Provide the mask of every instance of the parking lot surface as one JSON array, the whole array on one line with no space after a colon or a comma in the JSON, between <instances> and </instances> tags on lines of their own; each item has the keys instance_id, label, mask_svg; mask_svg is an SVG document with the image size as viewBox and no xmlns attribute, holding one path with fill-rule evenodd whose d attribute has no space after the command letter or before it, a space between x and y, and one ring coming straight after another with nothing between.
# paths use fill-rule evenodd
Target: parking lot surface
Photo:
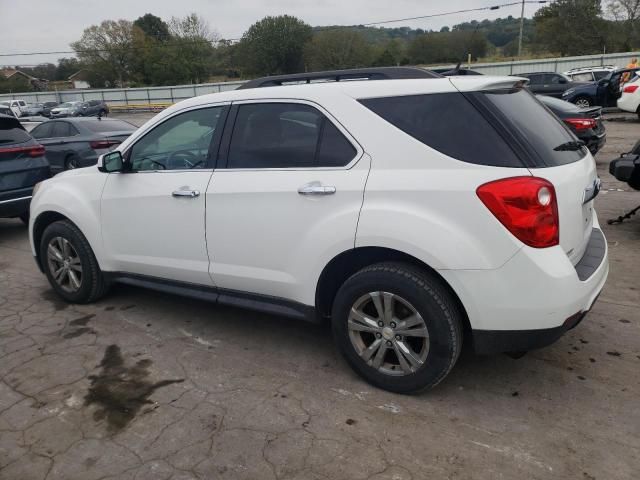
<instances>
[{"instance_id":1,"label":"parking lot surface","mask_svg":"<svg viewBox=\"0 0 640 480\"><path fill-rule=\"evenodd\" d=\"M640 203L640 194L607 174L608 161L630 148L640 135L640 123L628 116L621 121L607 121L608 145L596 158L604 189L595 203L609 243L611 268L609 280L596 305L581 324L552 346L515 360L505 356L481 357L465 352L451 374L435 390L410 397L380 391L359 380L334 349L329 328L123 286L116 286L104 300L92 305L69 305L58 300L31 258L26 229L18 220L0 220L0 478L13 480L170 479L561 479L600 480L635 479L640 471L640 215L620 225L607 226L605 221ZM124 116L138 125L151 116L130 115Z\"/></svg>"}]
</instances>

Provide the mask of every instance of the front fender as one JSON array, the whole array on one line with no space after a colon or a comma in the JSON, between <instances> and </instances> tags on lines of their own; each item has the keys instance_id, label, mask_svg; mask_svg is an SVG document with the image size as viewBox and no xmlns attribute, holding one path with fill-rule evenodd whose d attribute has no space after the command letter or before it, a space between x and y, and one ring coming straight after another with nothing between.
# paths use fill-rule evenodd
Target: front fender
<instances>
[{"instance_id":1,"label":"front fender","mask_svg":"<svg viewBox=\"0 0 640 480\"><path fill-rule=\"evenodd\" d=\"M100 202L103 188L108 175L99 172L95 166L83 169L78 169L64 173L42 183L31 203L30 210L29 236L33 255L37 256L38 245L34 242L34 228L47 212L56 213L67 218L79 228L89 243L99 264L101 264L103 257L100 223Z\"/></svg>"}]
</instances>

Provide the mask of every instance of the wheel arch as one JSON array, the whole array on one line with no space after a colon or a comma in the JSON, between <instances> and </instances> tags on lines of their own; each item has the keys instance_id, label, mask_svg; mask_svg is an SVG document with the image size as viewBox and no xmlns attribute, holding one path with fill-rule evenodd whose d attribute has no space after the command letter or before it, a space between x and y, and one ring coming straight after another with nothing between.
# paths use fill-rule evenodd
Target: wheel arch
<instances>
[{"instance_id":1,"label":"wheel arch","mask_svg":"<svg viewBox=\"0 0 640 480\"><path fill-rule=\"evenodd\" d=\"M435 269L417 258L401 251L388 248L367 246L354 248L343 252L334 257L325 267L321 273L317 282L315 299L317 313L322 318L329 318L336 294L343 283L352 275L363 268L373 264L388 261L394 261L411 264L425 270L438 279L451 295L463 314L463 328L465 337L472 331L466 310L455 290L451 286Z\"/></svg>"}]
</instances>

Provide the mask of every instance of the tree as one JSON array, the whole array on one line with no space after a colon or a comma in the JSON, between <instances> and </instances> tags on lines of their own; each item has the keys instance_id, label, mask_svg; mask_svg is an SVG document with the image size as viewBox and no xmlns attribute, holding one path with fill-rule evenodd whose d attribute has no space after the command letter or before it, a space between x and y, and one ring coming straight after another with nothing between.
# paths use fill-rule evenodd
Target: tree
<instances>
[{"instance_id":1,"label":"tree","mask_svg":"<svg viewBox=\"0 0 640 480\"><path fill-rule=\"evenodd\" d=\"M472 59L476 60L486 54L488 43L483 33L476 31L467 31L457 30L450 32L430 32L416 38L409 44L408 51L408 55L411 63L427 64L440 63L453 63L467 60L467 54L471 54Z\"/></svg>"},{"instance_id":2,"label":"tree","mask_svg":"<svg viewBox=\"0 0 640 480\"><path fill-rule=\"evenodd\" d=\"M85 29L80 40L72 43L71 46L79 59L86 67L91 76L92 85L110 85L117 84L122 87L132 76L132 67L135 62L135 53L133 48L134 38L134 27L132 22L125 20L112 21L108 20L102 22L99 26L95 25Z\"/></svg>"},{"instance_id":3,"label":"tree","mask_svg":"<svg viewBox=\"0 0 640 480\"><path fill-rule=\"evenodd\" d=\"M355 31L344 29L338 30L326 30L315 33L305 49L305 58L308 68L312 70L336 70L369 66L372 62L373 52L371 45L367 42L363 35Z\"/></svg>"},{"instance_id":4,"label":"tree","mask_svg":"<svg viewBox=\"0 0 640 480\"><path fill-rule=\"evenodd\" d=\"M148 13L140 17L133 22L134 26L139 27L146 36L154 39L160 42L166 41L170 39L169 25L160 18L150 13Z\"/></svg>"},{"instance_id":5,"label":"tree","mask_svg":"<svg viewBox=\"0 0 640 480\"><path fill-rule=\"evenodd\" d=\"M622 28L617 29L622 38L622 49L629 50L640 44L640 0L609 0L607 7L607 11L614 20L622 24Z\"/></svg>"},{"instance_id":6,"label":"tree","mask_svg":"<svg viewBox=\"0 0 640 480\"><path fill-rule=\"evenodd\" d=\"M251 26L244 34L240 42L239 48L241 67L249 74L286 74L304 71L304 63L303 59L305 44L311 39L312 33L311 27L299 19L286 15L273 17L269 15Z\"/></svg>"},{"instance_id":7,"label":"tree","mask_svg":"<svg viewBox=\"0 0 640 480\"><path fill-rule=\"evenodd\" d=\"M207 80L211 72L211 67L214 50L213 44L219 42L219 36L203 18L194 13L192 13L182 18L172 17L169 23L169 27L172 38L172 47L169 56L173 61L172 71L179 75L182 71L181 76L191 83L199 83Z\"/></svg>"},{"instance_id":8,"label":"tree","mask_svg":"<svg viewBox=\"0 0 640 480\"><path fill-rule=\"evenodd\" d=\"M60 58L56 69L55 80L66 80L72 75L82 69L82 66L78 59L74 58Z\"/></svg>"},{"instance_id":9,"label":"tree","mask_svg":"<svg viewBox=\"0 0 640 480\"><path fill-rule=\"evenodd\" d=\"M546 51L558 53L562 56L592 54L602 52L606 45L607 33L607 24L600 16L602 12L599 0L558 0L538 10L534 17L536 36L536 40Z\"/></svg>"}]
</instances>

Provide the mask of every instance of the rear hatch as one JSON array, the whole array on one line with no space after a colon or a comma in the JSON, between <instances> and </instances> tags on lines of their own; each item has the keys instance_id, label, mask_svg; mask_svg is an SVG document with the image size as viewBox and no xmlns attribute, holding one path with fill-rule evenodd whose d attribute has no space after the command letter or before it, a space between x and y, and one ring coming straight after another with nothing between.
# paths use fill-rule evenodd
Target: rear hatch
<instances>
[{"instance_id":1,"label":"rear hatch","mask_svg":"<svg viewBox=\"0 0 640 480\"><path fill-rule=\"evenodd\" d=\"M593 228L593 200L599 189L599 182L596 171L595 161L587 149L579 144L577 138L556 116L552 114L530 93L526 89L516 86L509 88L485 88L482 92L463 92L488 118L500 132L505 136L532 175L545 179L552 183L556 191L558 205L560 245L574 265L579 261L585 250Z\"/></svg>"},{"instance_id":2,"label":"rear hatch","mask_svg":"<svg viewBox=\"0 0 640 480\"><path fill-rule=\"evenodd\" d=\"M44 148L35 141L24 129L18 120L14 118L0 115L0 200L11 197L11 192L20 190L29 189L34 185L50 176L49 164L44 155Z\"/></svg>"}]
</instances>

